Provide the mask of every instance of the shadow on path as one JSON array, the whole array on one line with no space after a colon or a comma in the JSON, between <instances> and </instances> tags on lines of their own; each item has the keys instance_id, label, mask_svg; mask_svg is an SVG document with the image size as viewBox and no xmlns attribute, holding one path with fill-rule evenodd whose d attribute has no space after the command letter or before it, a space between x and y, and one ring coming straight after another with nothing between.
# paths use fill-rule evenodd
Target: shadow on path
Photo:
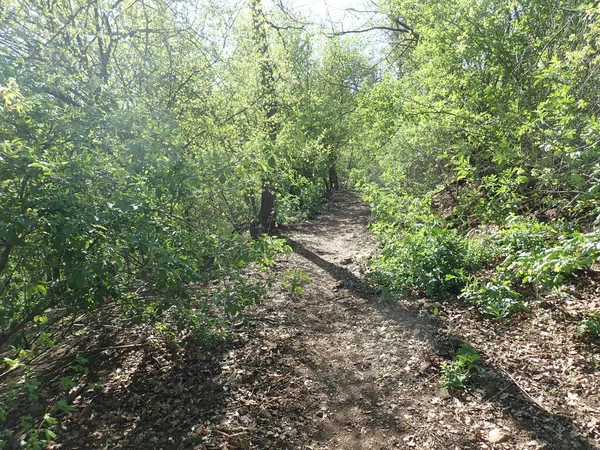
<instances>
[{"instance_id":1,"label":"shadow on path","mask_svg":"<svg viewBox=\"0 0 600 450\"><path fill-rule=\"evenodd\" d=\"M485 365L491 375L480 381L475 387L496 394L488 395L487 400L503 410L521 429L531 432L537 440L546 444L549 449L563 450L572 449L596 449L586 438L582 436L573 420L569 417L547 411L537 403L514 381L500 369L491 365ZM394 314L390 315L389 306L382 305L374 295L368 295L365 291L363 280L344 267L326 260L296 240L287 239L295 253L305 258L326 272L341 283L343 287L369 302L383 316L388 319L393 319L405 326L407 322L415 323L416 312L405 310L400 314ZM446 357L454 352L458 342L469 343L460 336L450 335L437 328L431 342L438 355ZM334 216L327 219L329 226L339 223ZM343 219L348 220L346 211Z\"/></svg>"},{"instance_id":2,"label":"shadow on path","mask_svg":"<svg viewBox=\"0 0 600 450\"><path fill-rule=\"evenodd\" d=\"M292 248L294 252L308 260L328 273L337 280L344 283L344 286L355 292L359 295L364 295L364 291L362 291L358 288L364 283L361 279L355 275L348 269L344 267L327 261L312 251L307 248L301 243L292 239L288 238L287 241Z\"/></svg>"}]
</instances>

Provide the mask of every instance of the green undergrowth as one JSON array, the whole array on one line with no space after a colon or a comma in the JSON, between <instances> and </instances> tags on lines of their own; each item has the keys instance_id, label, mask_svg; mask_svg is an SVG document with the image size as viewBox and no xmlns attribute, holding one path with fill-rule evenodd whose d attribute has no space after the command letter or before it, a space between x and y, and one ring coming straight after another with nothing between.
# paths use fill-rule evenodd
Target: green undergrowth
<instances>
[{"instance_id":1,"label":"green undergrowth","mask_svg":"<svg viewBox=\"0 0 600 450\"><path fill-rule=\"evenodd\" d=\"M526 310L528 304L533 304L547 292L560 291L576 272L587 269L596 262L600 253L600 232L583 233L572 223L561 220L546 224L534 218L511 214L503 220L479 225L470 229L459 227L437 215L431 206L431 197L427 195L419 199L370 186L363 189L366 200L371 203L374 222L371 227L382 247L382 255L373 262L372 280L386 291L397 296L414 295L440 299L455 298L476 306L485 317L503 319L514 313Z\"/></svg>"},{"instance_id":2,"label":"green undergrowth","mask_svg":"<svg viewBox=\"0 0 600 450\"><path fill-rule=\"evenodd\" d=\"M451 388L455 388L464 387L470 383L474 376L478 374L485 374L485 370L483 367L480 354L477 350L470 346L465 344L458 350L452 359L444 362L441 369L441 380L444 387Z\"/></svg>"}]
</instances>

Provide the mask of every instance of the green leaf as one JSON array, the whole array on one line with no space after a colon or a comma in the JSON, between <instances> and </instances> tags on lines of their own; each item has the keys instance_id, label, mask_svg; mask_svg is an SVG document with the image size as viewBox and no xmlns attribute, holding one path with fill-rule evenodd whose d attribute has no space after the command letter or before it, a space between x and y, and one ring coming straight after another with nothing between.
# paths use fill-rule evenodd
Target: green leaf
<instances>
[{"instance_id":1,"label":"green leaf","mask_svg":"<svg viewBox=\"0 0 600 450\"><path fill-rule=\"evenodd\" d=\"M38 292L42 294L43 295L47 295L47 288L43 285L39 284L37 285L36 285L34 289Z\"/></svg>"},{"instance_id":2,"label":"green leaf","mask_svg":"<svg viewBox=\"0 0 600 450\"><path fill-rule=\"evenodd\" d=\"M48 317L44 315L39 315L34 317L34 322L42 324L47 322L48 321Z\"/></svg>"},{"instance_id":3,"label":"green leaf","mask_svg":"<svg viewBox=\"0 0 600 450\"><path fill-rule=\"evenodd\" d=\"M272 156L268 159L268 163L269 167L274 168L275 168L276 165L276 161L274 157Z\"/></svg>"},{"instance_id":4,"label":"green leaf","mask_svg":"<svg viewBox=\"0 0 600 450\"><path fill-rule=\"evenodd\" d=\"M55 439L57 436L52 430L48 429L45 430L46 439L51 440Z\"/></svg>"},{"instance_id":5,"label":"green leaf","mask_svg":"<svg viewBox=\"0 0 600 450\"><path fill-rule=\"evenodd\" d=\"M18 235L15 229L13 228L9 230L8 231L4 237L5 240L9 243L14 246L20 246L25 244L25 242Z\"/></svg>"},{"instance_id":6,"label":"green leaf","mask_svg":"<svg viewBox=\"0 0 600 450\"><path fill-rule=\"evenodd\" d=\"M11 359L6 357L4 358L3 359L4 363L10 367L15 367L19 365L20 363L21 362L17 359Z\"/></svg>"},{"instance_id":7,"label":"green leaf","mask_svg":"<svg viewBox=\"0 0 600 450\"><path fill-rule=\"evenodd\" d=\"M53 417L48 414L45 414L44 417L44 422L47 424L51 426L56 424L57 423L57 419ZM55 435L53 438L56 437Z\"/></svg>"},{"instance_id":8,"label":"green leaf","mask_svg":"<svg viewBox=\"0 0 600 450\"><path fill-rule=\"evenodd\" d=\"M65 399L60 399L56 404L57 409L60 411L64 413L70 413L72 409L72 408L67 402Z\"/></svg>"},{"instance_id":9,"label":"green leaf","mask_svg":"<svg viewBox=\"0 0 600 450\"><path fill-rule=\"evenodd\" d=\"M37 168L45 170L49 169L48 168L48 163L44 163L36 162L28 165L29 168Z\"/></svg>"}]
</instances>

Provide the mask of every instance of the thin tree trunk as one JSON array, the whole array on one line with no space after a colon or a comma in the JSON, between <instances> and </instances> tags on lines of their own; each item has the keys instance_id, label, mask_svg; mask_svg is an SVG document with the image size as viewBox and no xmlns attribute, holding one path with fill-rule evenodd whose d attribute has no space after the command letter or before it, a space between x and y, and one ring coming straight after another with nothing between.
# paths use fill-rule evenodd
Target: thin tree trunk
<instances>
[{"instance_id":1,"label":"thin tree trunk","mask_svg":"<svg viewBox=\"0 0 600 450\"><path fill-rule=\"evenodd\" d=\"M339 184L337 172L334 166L332 166L329 171L329 185L332 190L339 190Z\"/></svg>"},{"instance_id":2,"label":"thin tree trunk","mask_svg":"<svg viewBox=\"0 0 600 450\"><path fill-rule=\"evenodd\" d=\"M8 263L9 257L12 250L13 246L7 242L4 243L4 248L0 256L0 273L2 273L4 269L5 269Z\"/></svg>"},{"instance_id":3,"label":"thin tree trunk","mask_svg":"<svg viewBox=\"0 0 600 450\"><path fill-rule=\"evenodd\" d=\"M266 29L266 24L262 8L262 0L249 0L254 31L254 38L258 51L260 59L260 79L262 95L264 100L262 106L265 116L265 130L271 142L275 143L277 136L277 128L275 119L278 109L278 104L276 99L274 75L274 69L270 57ZM251 226L250 232L253 237L263 233L269 233L274 225L274 208L276 197L275 193L267 178L264 178L262 184L261 204L257 219Z\"/></svg>"}]
</instances>

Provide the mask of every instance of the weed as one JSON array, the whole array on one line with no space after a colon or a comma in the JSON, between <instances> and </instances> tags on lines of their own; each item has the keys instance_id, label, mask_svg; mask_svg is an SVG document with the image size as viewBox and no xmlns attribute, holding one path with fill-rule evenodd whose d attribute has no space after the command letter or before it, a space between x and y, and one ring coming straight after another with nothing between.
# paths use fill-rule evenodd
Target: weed
<instances>
[{"instance_id":1,"label":"weed","mask_svg":"<svg viewBox=\"0 0 600 450\"><path fill-rule=\"evenodd\" d=\"M476 349L464 343L456 353L452 360L444 362L442 366L441 379L444 387L464 387L475 374L483 372L483 368L481 364L481 358L479 353Z\"/></svg>"},{"instance_id":2,"label":"weed","mask_svg":"<svg viewBox=\"0 0 600 450\"><path fill-rule=\"evenodd\" d=\"M590 312L587 317L580 322L578 330L578 336L581 338L597 339L600 335L600 313L596 312Z\"/></svg>"},{"instance_id":3,"label":"weed","mask_svg":"<svg viewBox=\"0 0 600 450\"><path fill-rule=\"evenodd\" d=\"M478 281L474 281L467 285L459 297L464 299L472 303L478 307L484 315L498 319L507 317L510 313L524 309L524 306L520 299L520 295L511 288L509 281L493 280L482 284Z\"/></svg>"}]
</instances>

